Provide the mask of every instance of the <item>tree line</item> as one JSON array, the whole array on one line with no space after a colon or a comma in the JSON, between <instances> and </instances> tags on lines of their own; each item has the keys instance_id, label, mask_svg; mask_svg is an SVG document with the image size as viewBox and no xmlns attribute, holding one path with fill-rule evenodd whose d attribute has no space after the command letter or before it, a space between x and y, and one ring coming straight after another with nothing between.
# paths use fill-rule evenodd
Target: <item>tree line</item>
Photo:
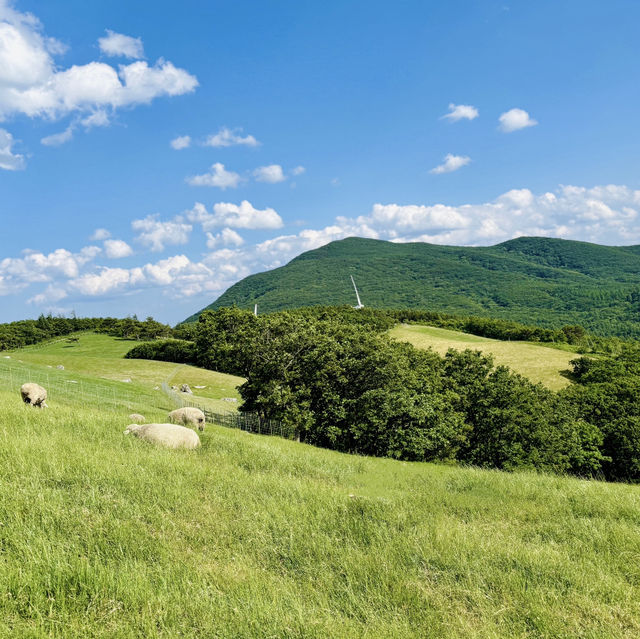
<instances>
[{"instance_id":1,"label":"tree line","mask_svg":"<svg viewBox=\"0 0 640 639\"><path fill-rule=\"evenodd\" d=\"M83 318L46 315L41 315L35 320L24 320L8 323L0 324L0 350L7 350L20 348L58 337L66 336L76 332L85 331L92 331L125 338L147 340L172 336L174 331L170 326L157 322L151 316L140 322L135 316L120 319L116 318Z\"/></svg>"},{"instance_id":2,"label":"tree line","mask_svg":"<svg viewBox=\"0 0 640 639\"><path fill-rule=\"evenodd\" d=\"M196 324L185 325L173 334L184 339L146 343L135 348L128 356L194 363L210 369L242 376L247 379L239 389L243 402L239 410L255 412L263 419L278 419L304 442L345 452L388 457L405 460L449 462L509 470L525 468L618 480L640 481L640 350L629 342L610 357L580 357L573 361L575 384L557 394L501 366L495 366L491 357L474 351L449 351L444 357L389 338L385 330L400 317L392 313L344 308L286 311L260 316L234 308L203 312ZM512 323L497 322L491 330L513 330ZM407 321L420 321L421 317L403 315ZM573 338L569 331L564 333L567 342Z\"/></svg>"}]
</instances>

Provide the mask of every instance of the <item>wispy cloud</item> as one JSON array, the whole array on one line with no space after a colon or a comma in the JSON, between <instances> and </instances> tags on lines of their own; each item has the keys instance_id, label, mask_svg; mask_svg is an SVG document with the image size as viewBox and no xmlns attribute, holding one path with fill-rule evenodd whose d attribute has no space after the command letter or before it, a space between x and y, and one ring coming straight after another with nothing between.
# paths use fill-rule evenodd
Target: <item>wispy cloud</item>
<instances>
[{"instance_id":1,"label":"wispy cloud","mask_svg":"<svg viewBox=\"0 0 640 639\"><path fill-rule=\"evenodd\" d=\"M19 170L25 168L25 163L24 156L20 154L14 153L12 149L15 142L12 135L4 129L0 129L0 169L9 170Z\"/></svg>"},{"instance_id":2,"label":"wispy cloud","mask_svg":"<svg viewBox=\"0 0 640 639\"><path fill-rule=\"evenodd\" d=\"M218 133L210 135L203 141L203 145L216 148L242 145L252 147L256 147L260 144L253 135L241 136L242 128L230 129L226 127L222 127Z\"/></svg>"},{"instance_id":3,"label":"wispy cloud","mask_svg":"<svg viewBox=\"0 0 640 639\"><path fill-rule=\"evenodd\" d=\"M141 38L136 38L115 32L108 29L106 31L107 35L98 40L100 49L105 55L114 57L121 56L134 59L140 59L144 57L143 44Z\"/></svg>"},{"instance_id":4,"label":"wispy cloud","mask_svg":"<svg viewBox=\"0 0 640 639\"><path fill-rule=\"evenodd\" d=\"M457 105L451 102L448 107L450 112L440 117L442 119L446 119L452 122L456 122L463 119L472 120L478 117L479 113L476 107L469 105Z\"/></svg>"},{"instance_id":5,"label":"wispy cloud","mask_svg":"<svg viewBox=\"0 0 640 639\"><path fill-rule=\"evenodd\" d=\"M455 171L463 167L471 162L471 158L467 156L459 156L451 154L447 154L444 159L444 162L430 170L430 173L435 174L441 174Z\"/></svg>"},{"instance_id":6,"label":"wispy cloud","mask_svg":"<svg viewBox=\"0 0 640 639\"><path fill-rule=\"evenodd\" d=\"M179 136L170 141L170 146L175 150L181 150L187 148L191 145L191 138L188 134L183 136Z\"/></svg>"}]
</instances>

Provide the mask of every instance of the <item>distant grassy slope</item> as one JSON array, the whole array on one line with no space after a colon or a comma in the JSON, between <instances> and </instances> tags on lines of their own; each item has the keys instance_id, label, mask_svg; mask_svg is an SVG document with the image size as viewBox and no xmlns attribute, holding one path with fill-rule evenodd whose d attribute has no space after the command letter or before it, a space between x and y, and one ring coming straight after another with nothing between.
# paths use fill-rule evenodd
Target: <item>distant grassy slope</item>
<instances>
[{"instance_id":1,"label":"distant grassy slope","mask_svg":"<svg viewBox=\"0 0 640 639\"><path fill-rule=\"evenodd\" d=\"M169 378L172 385L189 384L197 401L215 410L235 410L237 403L222 401L224 397L240 399L236 387L244 381L242 378L185 365L145 360L124 359L124 355L139 342L92 333L77 334L79 342L71 342L64 339L16 351L3 353L10 356L16 364L18 359L30 364L46 367L49 375L60 375L55 366L64 365L66 374L72 373L121 383L125 380L132 380L121 388L149 393ZM199 390L194 386L206 386Z\"/></svg>"},{"instance_id":2,"label":"distant grassy slope","mask_svg":"<svg viewBox=\"0 0 640 639\"><path fill-rule=\"evenodd\" d=\"M512 474L348 456L283 440L212 427L203 432L201 449L189 452L158 449L123 434L126 419L68 400L42 411L22 405L15 393L0 392L0 637L126 638L133 637L237 638L498 638L563 637L634 638L640 635L640 501L637 487L520 473Z\"/></svg>"},{"instance_id":3,"label":"distant grassy slope","mask_svg":"<svg viewBox=\"0 0 640 639\"><path fill-rule=\"evenodd\" d=\"M407 341L420 348L430 348L443 355L450 347L457 350L474 349L493 355L496 364L504 365L535 382L540 382L552 390L558 390L569 384L569 379L561 374L571 369L569 362L578 356L574 353L532 343L501 341L434 327L417 325L400 325L391 330L390 334L397 339Z\"/></svg>"},{"instance_id":4,"label":"distant grassy slope","mask_svg":"<svg viewBox=\"0 0 640 639\"><path fill-rule=\"evenodd\" d=\"M232 286L207 309L234 305L251 310L256 302L262 312L320 304L352 304L356 302L348 274L354 274L364 305L382 308L417 308L453 313L496 317L553 327L577 323L596 333L640 337L640 252L637 247L611 247L581 242L543 238L521 238L491 247L455 247L416 243L402 244L358 238L348 238L302 254L283 267L248 277Z\"/></svg>"}]
</instances>

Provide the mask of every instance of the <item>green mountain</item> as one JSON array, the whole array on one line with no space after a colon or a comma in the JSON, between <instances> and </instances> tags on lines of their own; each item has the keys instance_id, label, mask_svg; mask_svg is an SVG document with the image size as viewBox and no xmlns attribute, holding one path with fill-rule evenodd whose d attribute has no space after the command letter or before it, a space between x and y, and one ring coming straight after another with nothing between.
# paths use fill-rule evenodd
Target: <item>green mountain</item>
<instances>
[{"instance_id":1,"label":"green mountain","mask_svg":"<svg viewBox=\"0 0 640 639\"><path fill-rule=\"evenodd\" d=\"M489 247L459 247L417 243L398 243L358 238L347 238L301 254L283 267L250 276L235 284L204 310L234 305L251 310L256 303L263 312L313 305L355 304L355 297L349 276L354 275L364 306L380 308L416 308L458 314L498 317L551 327L577 323L598 334L640 337L640 246L616 247L559 239L523 237ZM198 312L186 321L197 319Z\"/></svg>"}]
</instances>

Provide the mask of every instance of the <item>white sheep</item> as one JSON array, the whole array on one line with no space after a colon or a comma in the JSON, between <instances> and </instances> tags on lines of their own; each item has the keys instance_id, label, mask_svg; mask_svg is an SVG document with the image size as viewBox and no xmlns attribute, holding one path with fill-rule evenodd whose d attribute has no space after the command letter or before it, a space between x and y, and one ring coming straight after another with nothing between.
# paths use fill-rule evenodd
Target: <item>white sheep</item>
<instances>
[{"instance_id":1,"label":"white sheep","mask_svg":"<svg viewBox=\"0 0 640 639\"><path fill-rule=\"evenodd\" d=\"M129 419L133 422L141 424L145 422L146 421L144 416L140 414L136 413L133 413L129 415Z\"/></svg>"},{"instance_id":2,"label":"white sheep","mask_svg":"<svg viewBox=\"0 0 640 639\"><path fill-rule=\"evenodd\" d=\"M125 435L132 434L136 437L151 443L174 449L180 448L191 449L197 448L200 444L200 439L195 431L180 425L164 423L153 423L149 424L130 424L124 432Z\"/></svg>"},{"instance_id":3,"label":"white sheep","mask_svg":"<svg viewBox=\"0 0 640 639\"><path fill-rule=\"evenodd\" d=\"M180 424L196 426L200 431L204 431L205 423L205 415L200 409L192 407L184 407L175 410L169 413L169 421Z\"/></svg>"},{"instance_id":4,"label":"white sheep","mask_svg":"<svg viewBox=\"0 0 640 639\"><path fill-rule=\"evenodd\" d=\"M47 407L46 401L47 397L47 392L45 388L35 383L26 383L21 386L20 391L23 402L27 404L31 404L32 406Z\"/></svg>"}]
</instances>

